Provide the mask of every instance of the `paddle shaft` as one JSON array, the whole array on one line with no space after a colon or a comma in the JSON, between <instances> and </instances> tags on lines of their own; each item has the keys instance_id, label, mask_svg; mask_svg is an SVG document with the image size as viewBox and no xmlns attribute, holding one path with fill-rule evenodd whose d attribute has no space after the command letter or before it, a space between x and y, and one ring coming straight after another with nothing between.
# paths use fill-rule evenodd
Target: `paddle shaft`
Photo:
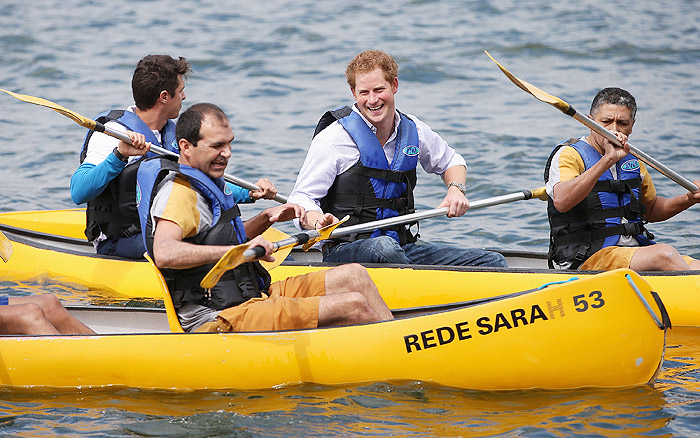
<instances>
[{"instance_id":1,"label":"paddle shaft","mask_svg":"<svg viewBox=\"0 0 700 438\"><path fill-rule=\"evenodd\" d=\"M94 130L100 132L102 132L130 144L132 143L130 138L126 133L115 130L100 123L96 123ZM229 174L225 173L223 177L225 180L239 186L249 190L256 191L260 190L259 186ZM150 150L159 155L164 156L180 157L178 154L158 146L152 144ZM280 203L286 203L288 199L278 194L273 199Z\"/></svg>"},{"instance_id":2,"label":"paddle shaft","mask_svg":"<svg viewBox=\"0 0 700 438\"><path fill-rule=\"evenodd\" d=\"M696 192L700 190L694 183L663 164L649 155L633 146L632 144L628 143L630 149L630 153L678 184L691 192ZM569 104L569 110L563 112L603 136L617 146L622 146L614 134L587 116L580 113L573 107Z\"/></svg>"},{"instance_id":3,"label":"paddle shaft","mask_svg":"<svg viewBox=\"0 0 700 438\"><path fill-rule=\"evenodd\" d=\"M336 238L346 236L375 229L404 224L424 219L446 215L449 208L445 207L438 208L379 220L336 229L331 233L330 238ZM498 196L470 202L469 211L496 205L522 200L527 200L533 197L533 190L526 190L524 191Z\"/></svg>"},{"instance_id":4,"label":"paddle shaft","mask_svg":"<svg viewBox=\"0 0 700 438\"><path fill-rule=\"evenodd\" d=\"M409 223L423 219L446 215L448 207L442 207L425 211L380 220L341 228L337 228L331 232L329 238L337 238L371 230ZM496 205L543 196L539 192L545 193L543 188L532 190L526 190L509 194L478 200L470 203L469 211ZM273 252L286 247L305 243L310 240L319 237L320 233L315 230L309 230L273 243ZM262 247L258 246L246 250L243 254L246 261L254 260L263 256L266 253Z\"/></svg>"}]
</instances>

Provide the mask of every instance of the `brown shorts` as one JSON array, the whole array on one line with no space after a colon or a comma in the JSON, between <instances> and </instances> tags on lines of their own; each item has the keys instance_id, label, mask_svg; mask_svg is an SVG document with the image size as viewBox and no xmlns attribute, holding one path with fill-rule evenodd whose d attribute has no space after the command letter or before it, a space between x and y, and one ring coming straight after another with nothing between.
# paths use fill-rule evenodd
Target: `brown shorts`
<instances>
[{"instance_id":1,"label":"brown shorts","mask_svg":"<svg viewBox=\"0 0 700 438\"><path fill-rule=\"evenodd\" d=\"M628 247L610 246L597 251L580 266L578 270L598 270L605 271L622 268L629 268L631 260L634 254L640 247ZM695 259L689 256L682 256L685 261L690 265Z\"/></svg>"},{"instance_id":2,"label":"brown shorts","mask_svg":"<svg viewBox=\"0 0 700 438\"><path fill-rule=\"evenodd\" d=\"M318 326L320 296L325 296L325 270L288 278L271 284L268 290L269 297L251 299L237 306L222 310L213 322L206 323L195 331L199 332L239 332L289 330L307 328L314 328Z\"/></svg>"}]
</instances>

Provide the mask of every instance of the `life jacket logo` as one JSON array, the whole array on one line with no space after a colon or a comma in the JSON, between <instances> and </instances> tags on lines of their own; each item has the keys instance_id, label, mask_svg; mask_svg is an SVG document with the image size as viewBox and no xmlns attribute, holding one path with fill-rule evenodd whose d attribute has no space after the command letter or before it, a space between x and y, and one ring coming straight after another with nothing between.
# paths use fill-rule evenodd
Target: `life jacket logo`
<instances>
[{"instance_id":1,"label":"life jacket logo","mask_svg":"<svg viewBox=\"0 0 700 438\"><path fill-rule=\"evenodd\" d=\"M136 188L136 207L138 208L140 204L141 200L142 197L139 183L137 181Z\"/></svg>"},{"instance_id":2,"label":"life jacket logo","mask_svg":"<svg viewBox=\"0 0 700 438\"><path fill-rule=\"evenodd\" d=\"M402 151L406 156L417 156L419 153L419 147L417 146L409 146L411 145L404 147Z\"/></svg>"},{"instance_id":3,"label":"life jacket logo","mask_svg":"<svg viewBox=\"0 0 700 438\"><path fill-rule=\"evenodd\" d=\"M177 140L173 140L171 144L171 146L173 149L174 150L179 150L179 149L178 145Z\"/></svg>"},{"instance_id":4,"label":"life jacket logo","mask_svg":"<svg viewBox=\"0 0 700 438\"><path fill-rule=\"evenodd\" d=\"M233 192L231 187L229 183L225 183L224 186L224 194L227 195L231 195Z\"/></svg>"},{"instance_id":5,"label":"life jacket logo","mask_svg":"<svg viewBox=\"0 0 700 438\"><path fill-rule=\"evenodd\" d=\"M628 160L621 165L622 170L627 171L635 171L639 169L640 167L638 160Z\"/></svg>"}]
</instances>

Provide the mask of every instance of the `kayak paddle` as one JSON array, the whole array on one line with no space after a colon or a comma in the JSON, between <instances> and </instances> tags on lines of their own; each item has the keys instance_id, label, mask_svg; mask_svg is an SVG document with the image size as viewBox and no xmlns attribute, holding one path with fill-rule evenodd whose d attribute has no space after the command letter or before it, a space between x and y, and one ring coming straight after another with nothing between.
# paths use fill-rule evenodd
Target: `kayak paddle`
<instances>
[{"instance_id":1,"label":"kayak paddle","mask_svg":"<svg viewBox=\"0 0 700 438\"><path fill-rule=\"evenodd\" d=\"M131 145L131 139L124 133L112 129L94 120L85 117L58 104L42 98L16 93L7 90L1 89L0 90L24 102L46 107L52 109L69 118L85 128L104 133L127 143ZM229 174L224 174L223 178L227 181L249 190L260 190L259 186ZM158 146L152 145L150 150L159 155L164 156L166 155L171 156L178 157L178 154ZM273 199L280 203L286 203L286 198L278 194Z\"/></svg>"},{"instance_id":2,"label":"kayak paddle","mask_svg":"<svg viewBox=\"0 0 700 438\"><path fill-rule=\"evenodd\" d=\"M448 206L435 209L383 219L341 228L335 228L348 219L348 215L341 221L316 230L309 230L282 241L273 243L276 252L277 248L294 246L298 243L304 243L303 250L307 250L315 243L322 240L342 237L379 228L384 228L395 225L410 223L422 219L446 215L448 211ZM206 289L212 288L218 281L225 271L232 269L248 261L254 260L265 255L262 247L256 247L250 248L250 244L243 244L232 247L209 272L201 282L200 286ZM491 206L522 200L527 200L535 198L547 201L548 197L544 186L539 188L512 193L470 202L469 211Z\"/></svg>"},{"instance_id":3,"label":"kayak paddle","mask_svg":"<svg viewBox=\"0 0 700 438\"><path fill-rule=\"evenodd\" d=\"M486 51L484 52L497 64L500 69L514 84L540 101L550 104L564 113L572 117L592 130L603 136L617 146L622 146L615 136L608 130L593 120L577 111L575 108L563 100L557 97L545 92L529 83L516 77L512 74L499 63ZM630 147L630 153L635 156L673 181L691 192L696 192L700 190L694 183L666 166L647 154L628 143Z\"/></svg>"}]
</instances>

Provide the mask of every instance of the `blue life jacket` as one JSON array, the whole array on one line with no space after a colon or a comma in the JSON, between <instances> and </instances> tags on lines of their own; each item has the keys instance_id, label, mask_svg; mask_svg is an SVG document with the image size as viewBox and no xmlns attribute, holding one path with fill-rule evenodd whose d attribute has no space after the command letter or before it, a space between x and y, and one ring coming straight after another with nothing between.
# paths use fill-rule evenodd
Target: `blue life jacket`
<instances>
[{"instance_id":1,"label":"blue life jacket","mask_svg":"<svg viewBox=\"0 0 700 438\"><path fill-rule=\"evenodd\" d=\"M85 234L89 241L93 241L102 233L111 238L129 237L139 232L140 228L135 203L135 188L137 168L142 160L138 160L127 165L117 177L109 183L102 193L92 200L87 202L86 215L86 229ZM116 121L132 131L145 135L147 141L155 145L159 145L173 152L179 152L175 133L175 123L169 119L161 132L162 143L158 141L149 127L134 112L121 110L112 110L101 113L95 120L103 124L112 121ZM88 129L80 155L81 164L86 157L88 144L94 131ZM155 156L156 154L149 152L146 156Z\"/></svg>"},{"instance_id":2,"label":"blue life jacket","mask_svg":"<svg viewBox=\"0 0 700 438\"><path fill-rule=\"evenodd\" d=\"M248 241L241 216L230 188L222 178L214 180L199 170L176 162L171 158L162 157L143 161L138 171L137 184L137 203L143 238L149 255L153 258L153 224L150 213L151 204L156 194L156 190L163 178L173 171L187 178L194 189L204 196L209 202L213 215L212 227L207 230L202 230L194 236L183 239L183 241L199 245L236 245ZM254 297L261 297L261 292L266 291L270 283L270 276L259 262L248 262L228 271L211 291L200 288L199 283L214 265L213 263L186 269L161 269L176 308L187 302L193 303L220 310L240 304Z\"/></svg>"},{"instance_id":3,"label":"blue life jacket","mask_svg":"<svg viewBox=\"0 0 700 438\"><path fill-rule=\"evenodd\" d=\"M558 212L551 198L548 202L548 212L550 227L549 265L571 263L570 269L576 269L595 252L605 247L616 245L621 235L633 235L641 246L654 244L653 237L645 228L642 216L645 212L645 206L641 201L641 177L639 160L629 153L615 164L617 180L609 169L603 173L594 187L584 200L565 213ZM586 170L596 164L602 156L596 149L584 141L576 139L572 139L557 146L549 157L545 170L545 183L548 179L552 160L559 149L566 146L572 146L582 157ZM628 223L622 223L622 218L626 219Z\"/></svg>"},{"instance_id":4,"label":"blue life jacket","mask_svg":"<svg viewBox=\"0 0 700 438\"><path fill-rule=\"evenodd\" d=\"M416 183L416 169L418 162L419 142L416 124L401 112L393 161L389 164L383 149L376 136L360 115L347 107L325 113L319 122L315 135L335 120L339 121L358 147L360 158L351 168L337 176L327 194L321 201L321 209L340 218L350 214L349 225L402 215L414 212L413 189ZM385 235L392 237L402 245L416 241L417 237L410 232L411 223L383 229L376 229L369 233L363 233L341 240L348 240Z\"/></svg>"}]
</instances>

